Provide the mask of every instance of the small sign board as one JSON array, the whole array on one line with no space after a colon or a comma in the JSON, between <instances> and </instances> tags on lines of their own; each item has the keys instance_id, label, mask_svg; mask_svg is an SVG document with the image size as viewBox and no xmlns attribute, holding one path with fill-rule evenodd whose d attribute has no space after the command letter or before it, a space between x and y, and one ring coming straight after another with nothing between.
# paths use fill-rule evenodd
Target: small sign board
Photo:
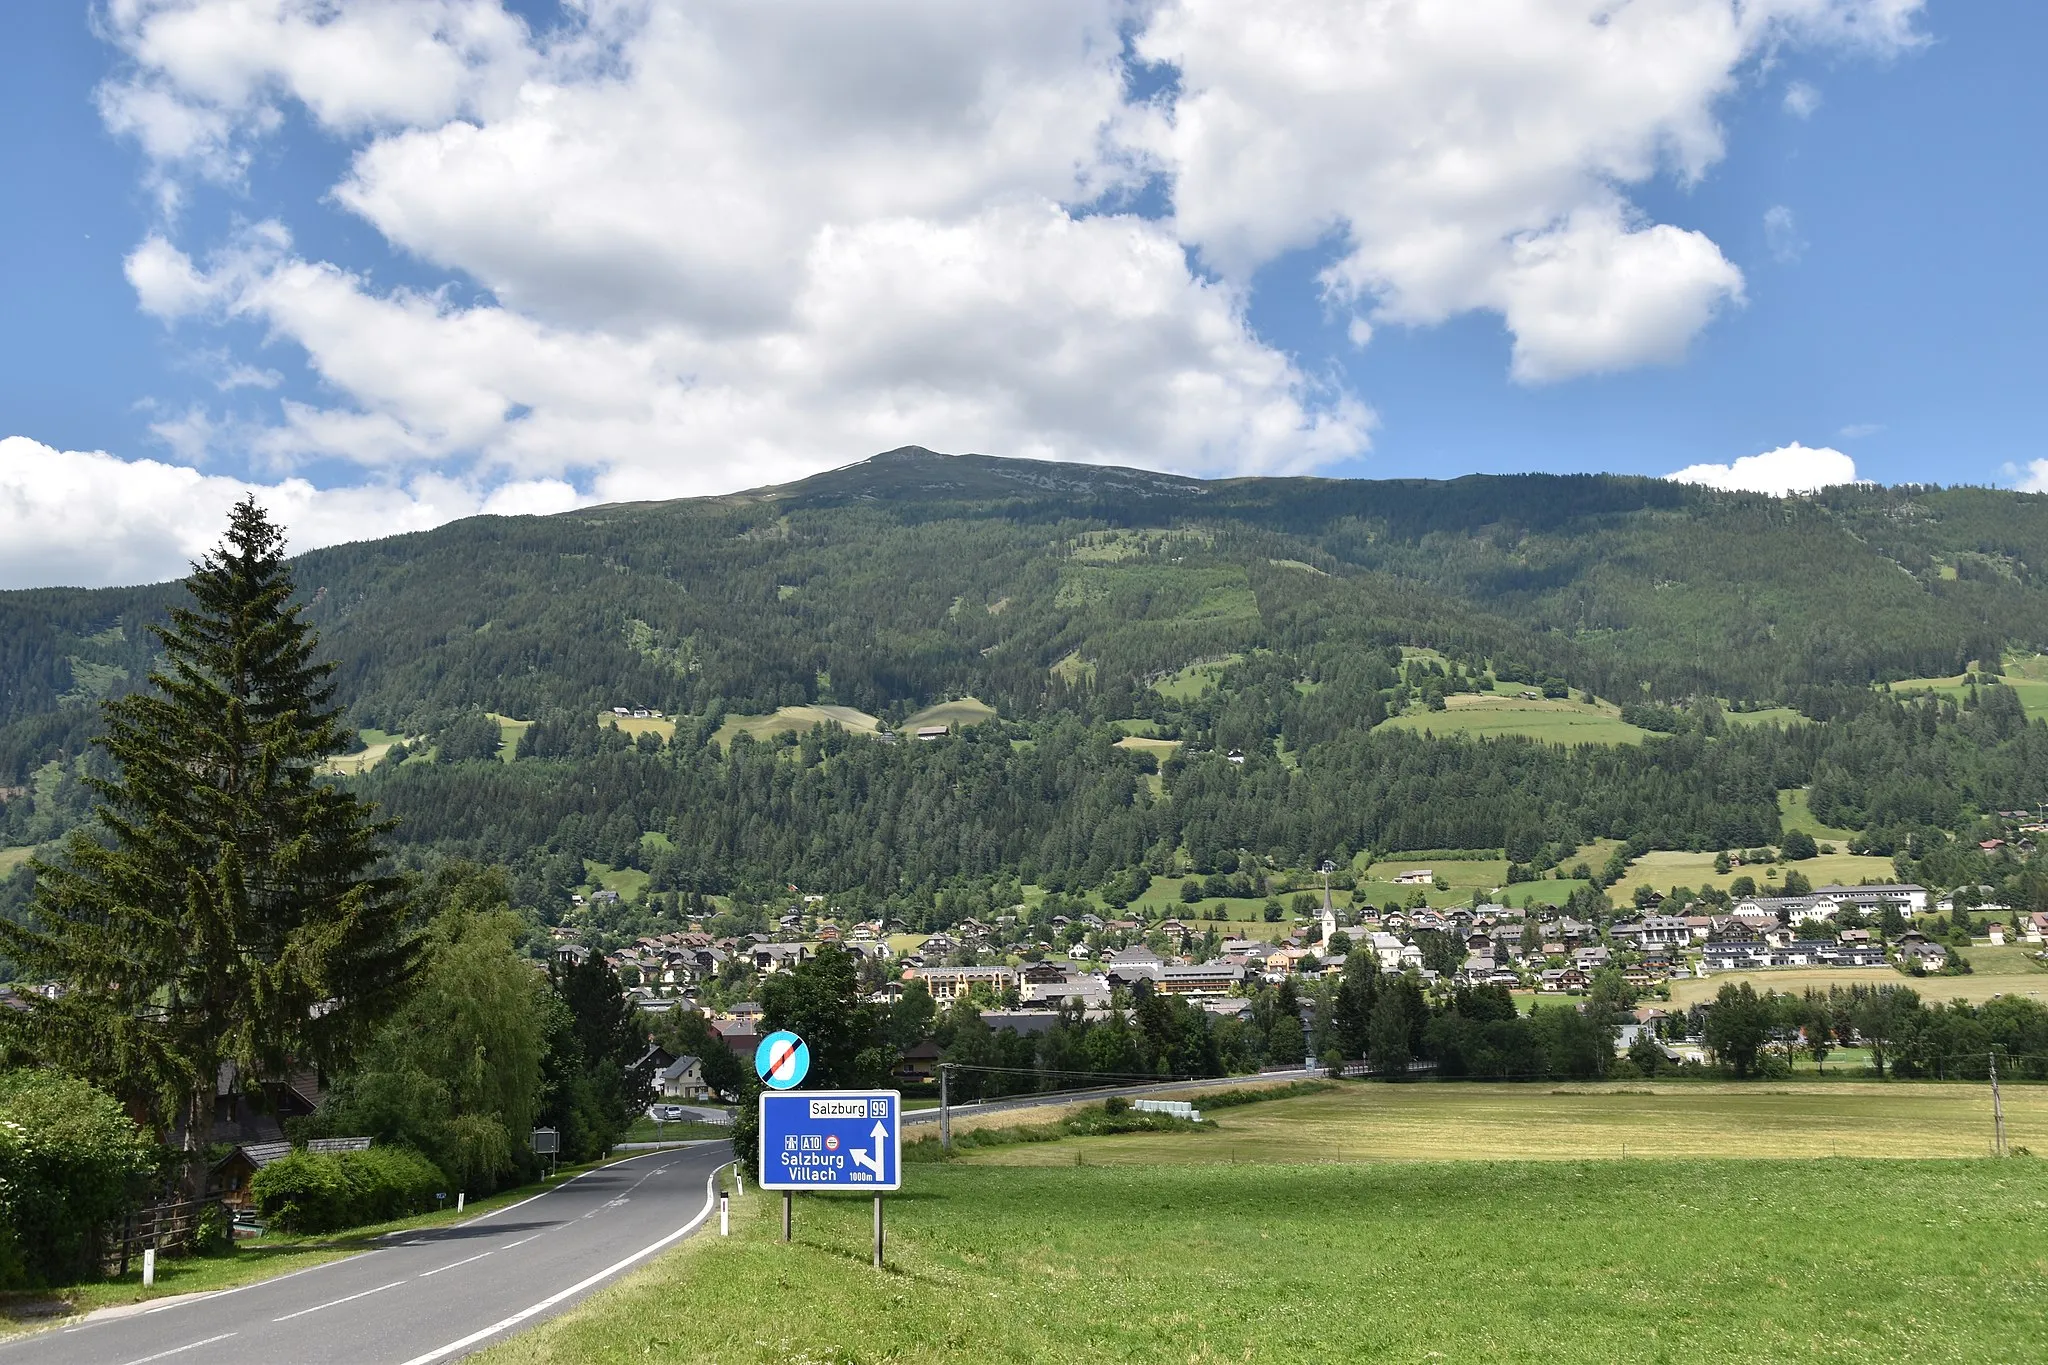
<instances>
[{"instance_id":1,"label":"small sign board","mask_svg":"<svg viewBox=\"0 0 2048 1365\"><path fill-rule=\"evenodd\" d=\"M560 1150L560 1131L550 1128L538 1128L532 1131L531 1148L535 1155L557 1155Z\"/></svg>"},{"instance_id":2,"label":"small sign board","mask_svg":"<svg viewBox=\"0 0 2048 1365\"><path fill-rule=\"evenodd\" d=\"M760 1094L760 1172L762 1188L788 1190L852 1190L878 1192L898 1190L901 1183L901 1094L895 1091L808 1091Z\"/></svg>"},{"instance_id":3,"label":"small sign board","mask_svg":"<svg viewBox=\"0 0 2048 1365\"><path fill-rule=\"evenodd\" d=\"M767 1035L757 1047L756 1059L757 1073L766 1085L776 1090L788 1090L801 1083L808 1071L810 1060L808 1047L798 1035L785 1029Z\"/></svg>"}]
</instances>

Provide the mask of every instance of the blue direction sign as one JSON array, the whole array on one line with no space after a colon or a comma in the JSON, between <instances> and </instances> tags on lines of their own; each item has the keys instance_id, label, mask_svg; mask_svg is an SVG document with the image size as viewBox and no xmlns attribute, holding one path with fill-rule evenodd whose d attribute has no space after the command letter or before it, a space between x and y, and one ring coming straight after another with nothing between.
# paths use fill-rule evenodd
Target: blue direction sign
<instances>
[{"instance_id":1,"label":"blue direction sign","mask_svg":"<svg viewBox=\"0 0 2048 1365\"><path fill-rule=\"evenodd\" d=\"M810 1061L807 1045L793 1032L782 1030L770 1034L758 1044L756 1057L757 1073L767 1086L777 1090L791 1089L800 1083L807 1073Z\"/></svg>"},{"instance_id":2,"label":"blue direction sign","mask_svg":"<svg viewBox=\"0 0 2048 1365\"><path fill-rule=\"evenodd\" d=\"M760 1184L767 1189L848 1189L890 1192L900 1188L901 1146L901 1095L893 1091L807 1091L760 1094Z\"/></svg>"}]
</instances>

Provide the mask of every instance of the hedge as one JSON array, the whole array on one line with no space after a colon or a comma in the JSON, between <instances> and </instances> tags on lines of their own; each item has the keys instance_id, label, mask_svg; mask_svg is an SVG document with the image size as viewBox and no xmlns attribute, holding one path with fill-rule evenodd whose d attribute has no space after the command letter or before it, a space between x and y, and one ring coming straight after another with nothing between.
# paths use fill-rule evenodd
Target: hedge
<instances>
[{"instance_id":1,"label":"hedge","mask_svg":"<svg viewBox=\"0 0 2048 1365\"><path fill-rule=\"evenodd\" d=\"M253 1179L251 1192L260 1214L273 1226L283 1231L319 1233L393 1219L433 1208L436 1193L447 1188L445 1177L432 1163L407 1147L374 1147L364 1151L333 1153L294 1152L262 1168Z\"/></svg>"},{"instance_id":2,"label":"hedge","mask_svg":"<svg viewBox=\"0 0 2048 1365\"><path fill-rule=\"evenodd\" d=\"M0 1289L51 1286L100 1277L99 1254L104 1234L142 1202L161 1167L161 1152L116 1100L83 1081L41 1068L22 1068L0 1073Z\"/></svg>"}]
</instances>

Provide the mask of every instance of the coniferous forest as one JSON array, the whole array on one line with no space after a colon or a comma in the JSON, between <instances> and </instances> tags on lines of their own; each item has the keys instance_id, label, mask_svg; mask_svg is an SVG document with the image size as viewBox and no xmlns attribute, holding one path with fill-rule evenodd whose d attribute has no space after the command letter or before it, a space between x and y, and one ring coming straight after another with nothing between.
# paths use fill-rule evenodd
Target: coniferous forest
<instances>
[{"instance_id":1,"label":"coniferous forest","mask_svg":"<svg viewBox=\"0 0 2048 1365\"><path fill-rule=\"evenodd\" d=\"M593 864L646 871L650 894L764 900L792 883L939 925L949 890L1019 881L1070 892L1132 888L1146 878L1290 867L1400 849L1499 849L1532 876L1571 865L1594 839L1629 850L1745 848L1781 838L1779 792L1807 787L1813 816L1930 883L1995 878L1974 838L1986 816L2048 798L2048 731L2001 676L2002 662L2048 647L2048 503L2038 496L1978 489L1855 487L1787 500L1619 476L1477 476L1446 482L1186 478L907 449L788 486L732 496L457 523L429 532L308 552L292 561L298 592L352 726L406 741L340 782L398 821L391 845L416 870L462 860L504 866L519 908L556 919ZM140 685L177 586L0 593L0 846L45 845L89 817L102 702ZM1612 709L1642 738L1612 745L1437 733L1430 720L1467 692L1520 692ZM933 704L967 696L996 713L933 745L807 721L772 734L727 723L801 705L850 708L896 727ZM599 721L615 706L660 711L668 724L635 737ZM1889 685L1959 674L1968 684L1934 696ZM10 912L27 902L27 872L15 870L0 892Z\"/></svg>"}]
</instances>

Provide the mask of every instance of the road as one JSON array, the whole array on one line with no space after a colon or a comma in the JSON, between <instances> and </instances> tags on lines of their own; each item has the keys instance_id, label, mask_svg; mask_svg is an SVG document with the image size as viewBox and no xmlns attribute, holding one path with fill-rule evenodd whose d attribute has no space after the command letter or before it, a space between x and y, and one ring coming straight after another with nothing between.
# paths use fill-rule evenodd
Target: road
<instances>
[{"instance_id":1,"label":"road","mask_svg":"<svg viewBox=\"0 0 2048 1365\"><path fill-rule=\"evenodd\" d=\"M1050 1093L1021 1095L982 1101L952 1104L952 1114L957 1119L976 1115L1085 1102L1115 1095L1130 1097L1164 1096L1196 1088L1223 1089L1268 1082L1281 1082L1320 1078L1325 1074L1322 1069L1302 1068L1270 1070L1251 1075L1099 1087ZM934 1107L904 1111L905 1127L939 1122L940 1110Z\"/></svg>"},{"instance_id":2,"label":"road","mask_svg":"<svg viewBox=\"0 0 2048 1365\"><path fill-rule=\"evenodd\" d=\"M397 1235L374 1251L229 1291L19 1339L0 1346L0 1365L136 1365L161 1361L184 1365L420 1365L456 1359L564 1310L602 1283L679 1240L715 1209L709 1178L729 1157L729 1144L721 1140L638 1155L578 1176L541 1195L461 1224Z\"/></svg>"}]
</instances>

